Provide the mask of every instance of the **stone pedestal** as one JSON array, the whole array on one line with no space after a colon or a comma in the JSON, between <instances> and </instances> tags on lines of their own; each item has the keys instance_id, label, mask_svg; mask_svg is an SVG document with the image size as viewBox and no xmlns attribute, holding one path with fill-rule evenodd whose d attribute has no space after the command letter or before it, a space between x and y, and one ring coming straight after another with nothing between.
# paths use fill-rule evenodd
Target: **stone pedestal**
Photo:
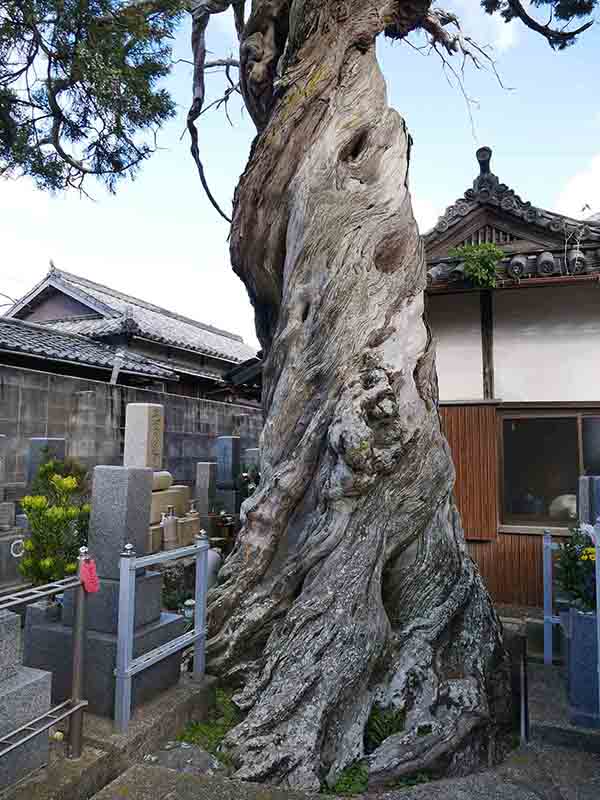
<instances>
[{"instance_id":1,"label":"stone pedestal","mask_svg":"<svg viewBox=\"0 0 600 800\"><path fill-rule=\"evenodd\" d=\"M41 603L28 607L26 641L29 645L25 654L29 663L42 665L53 672L52 698L54 703L62 702L70 695L72 674L71 659L63 656L72 652L72 627L47 620L45 607ZM90 712L111 718L114 713L115 670L116 661L117 635L87 629L84 668L84 697L88 701ZM174 685L178 682L181 668L181 654L176 654L135 675L132 684L132 709ZM185 630L185 620L177 614L162 613L158 619L151 623L137 628L134 633L133 656L137 657L183 634Z\"/></svg>"},{"instance_id":2,"label":"stone pedestal","mask_svg":"<svg viewBox=\"0 0 600 800\"><path fill-rule=\"evenodd\" d=\"M5 735L49 711L52 675L47 672L20 666L19 659L20 619L18 615L7 612L0 612L0 736ZM25 745L0 760L0 790L5 788L24 778L28 774L46 764L48 760L48 733L43 732Z\"/></svg>"},{"instance_id":3,"label":"stone pedestal","mask_svg":"<svg viewBox=\"0 0 600 800\"><path fill-rule=\"evenodd\" d=\"M106 716L113 716L117 641L120 555L126 542L133 544L139 557L146 553L152 489L153 472L150 468L101 467L94 470L89 539L90 552L95 559L100 580L100 592L88 598L86 633L84 693L91 712ZM73 606L74 598L66 593L61 619L50 618L45 604L33 604L27 611L25 658L29 665L49 668L54 672L53 699L57 704L69 696L70 689ZM177 615L161 613L162 574L155 572L141 571L136 577L136 594L133 653L135 658L181 635L186 627L183 618ZM133 677L132 708L177 682L179 678L181 653L177 653Z\"/></svg>"},{"instance_id":4,"label":"stone pedestal","mask_svg":"<svg viewBox=\"0 0 600 800\"><path fill-rule=\"evenodd\" d=\"M32 437L29 441L29 450L27 460L27 464L26 477L28 486L30 486L36 475L41 464L50 458L62 461L66 456L66 440L62 438Z\"/></svg>"}]
</instances>

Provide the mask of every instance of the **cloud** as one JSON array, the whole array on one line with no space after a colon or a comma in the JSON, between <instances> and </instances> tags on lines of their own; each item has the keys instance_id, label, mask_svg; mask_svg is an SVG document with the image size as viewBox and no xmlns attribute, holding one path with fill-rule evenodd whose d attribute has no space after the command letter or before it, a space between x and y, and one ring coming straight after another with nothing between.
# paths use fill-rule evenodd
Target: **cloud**
<instances>
[{"instance_id":1,"label":"cloud","mask_svg":"<svg viewBox=\"0 0 600 800\"><path fill-rule=\"evenodd\" d=\"M520 37L518 25L513 22L507 24L498 14L490 15L484 12L480 5L472 0L454 0L448 3L448 8L456 13L460 20L464 34L471 37L481 46L491 45L497 54L506 52L519 44Z\"/></svg>"},{"instance_id":2,"label":"cloud","mask_svg":"<svg viewBox=\"0 0 600 800\"><path fill-rule=\"evenodd\" d=\"M424 234L430 231L435 225L443 212L443 209L438 208L433 202L419 195L413 194L413 211L418 224L420 233Z\"/></svg>"},{"instance_id":3,"label":"cloud","mask_svg":"<svg viewBox=\"0 0 600 800\"><path fill-rule=\"evenodd\" d=\"M592 158L587 167L574 175L569 179L559 196L556 206L559 213L578 218L584 218L592 214L600 212L600 153ZM590 210L584 207L589 206Z\"/></svg>"}]
</instances>

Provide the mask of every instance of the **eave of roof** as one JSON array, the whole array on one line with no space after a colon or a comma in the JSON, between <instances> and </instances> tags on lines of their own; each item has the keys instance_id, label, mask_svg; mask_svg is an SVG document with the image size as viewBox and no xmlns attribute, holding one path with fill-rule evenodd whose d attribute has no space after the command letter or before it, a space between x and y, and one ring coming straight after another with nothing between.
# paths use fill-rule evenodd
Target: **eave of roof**
<instances>
[{"instance_id":1,"label":"eave of roof","mask_svg":"<svg viewBox=\"0 0 600 800\"><path fill-rule=\"evenodd\" d=\"M50 360L56 362L74 364L99 369L112 370L115 365L115 360L119 355L121 363L119 371L126 374L177 381L177 373L150 359L135 353L124 351L79 335L50 330L47 327L20 320L0 317L0 352L16 354Z\"/></svg>"}]
</instances>

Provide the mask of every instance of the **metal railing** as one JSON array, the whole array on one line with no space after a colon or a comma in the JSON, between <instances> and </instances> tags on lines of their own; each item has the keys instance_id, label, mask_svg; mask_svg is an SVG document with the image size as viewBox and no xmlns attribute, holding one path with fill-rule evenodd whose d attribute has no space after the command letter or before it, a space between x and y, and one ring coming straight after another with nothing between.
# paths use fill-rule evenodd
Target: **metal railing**
<instances>
[{"instance_id":1,"label":"metal railing","mask_svg":"<svg viewBox=\"0 0 600 800\"><path fill-rule=\"evenodd\" d=\"M115 697L115 726L121 734L127 731L131 716L132 676L189 646L194 645L194 678L203 677L205 669L205 628L209 541L204 531L200 536L196 536L194 545L137 558L132 544L127 544L122 552L120 562L120 576L117 653L115 674L116 678ZM194 556L196 561L194 625L192 630L134 659L133 652L136 576L136 571L142 568Z\"/></svg>"},{"instance_id":2,"label":"metal railing","mask_svg":"<svg viewBox=\"0 0 600 800\"><path fill-rule=\"evenodd\" d=\"M0 758L4 757L65 719L69 719L67 757L74 759L81 758L83 735L83 713L88 704L83 698L85 622L86 593L81 580L81 569L83 562L89 558L88 548L82 547L79 551L77 575L41 586L6 595L0 599L0 611L22 606L46 597L51 597L70 589L75 589L75 599L73 633L72 676L71 698L52 708L46 713L32 720L9 733L0 737Z\"/></svg>"}]
</instances>

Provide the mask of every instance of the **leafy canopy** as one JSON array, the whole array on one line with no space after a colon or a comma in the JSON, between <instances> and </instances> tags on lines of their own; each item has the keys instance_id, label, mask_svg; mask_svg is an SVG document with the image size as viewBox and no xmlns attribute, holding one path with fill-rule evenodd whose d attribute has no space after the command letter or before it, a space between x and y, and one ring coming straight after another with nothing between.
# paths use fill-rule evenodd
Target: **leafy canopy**
<instances>
[{"instance_id":1,"label":"leafy canopy","mask_svg":"<svg viewBox=\"0 0 600 800\"><path fill-rule=\"evenodd\" d=\"M40 187L57 190L73 186L80 188L86 175L93 174L101 177L112 190L119 175L132 174L153 149L153 134L175 111L173 100L159 82L171 69L170 39L182 12L182 0L161 0L157 6L129 6L117 0L4 0L0 6L0 174L32 176Z\"/></svg>"},{"instance_id":2,"label":"leafy canopy","mask_svg":"<svg viewBox=\"0 0 600 800\"><path fill-rule=\"evenodd\" d=\"M204 32L209 15L232 7L239 36L244 34L246 0L2 0L0 7L0 176L30 175L42 189L61 190L72 187L81 189L86 176L95 175L113 191L120 175L133 176L140 165L155 149L155 133L175 112L175 103L161 82L172 68L171 41L182 15L193 10L195 46L194 96L197 106L192 121L201 113L205 64ZM600 0L531 0L527 12L520 0L480 0L483 8L488 14L500 14L508 23L517 19L547 39L551 46L563 49L591 24L590 16L598 7ZM429 14L414 23L453 55L465 45L456 17L432 6ZM528 13L535 10L548 21L542 23ZM238 89L227 73L230 93ZM453 35L446 30L454 25L459 31ZM196 130L188 124L193 142ZM585 24L575 29L571 26L586 20ZM260 6L259 0L254 0L252 8Z\"/></svg>"}]
</instances>

